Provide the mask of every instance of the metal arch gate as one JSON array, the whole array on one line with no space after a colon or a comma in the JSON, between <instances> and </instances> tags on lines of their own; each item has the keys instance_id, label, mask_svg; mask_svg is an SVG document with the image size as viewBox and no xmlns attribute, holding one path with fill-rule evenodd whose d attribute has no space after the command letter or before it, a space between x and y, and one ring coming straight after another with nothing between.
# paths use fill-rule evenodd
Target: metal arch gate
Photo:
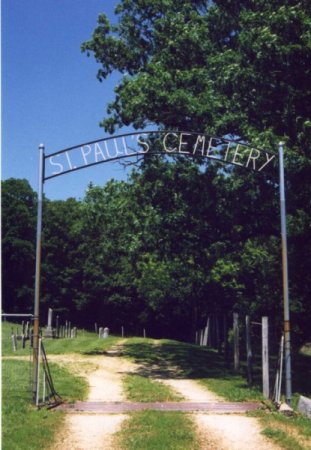
<instances>
[{"instance_id":1,"label":"metal arch gate","mask_svg":"<svg viewBox=\"0 0 311 450\"><path fill-rule=\"evenodd\" d=\"M36 399L38 380L37 364L39 357L39 324L40 290L41 256L43 186L45 181L68 173L99 164L134 157L141 157L148 154L181 155L187 157L206 158L226 164L236 165L256 172L272 174L276 167L277 155L262 149L256 148L244 143L228 139L215 137L202 133L174 131L146 131L120 135L85 143L46 155L44 145L40 144L39 148L40 154L37 217L35 286L34 312L33 367L32 390L34 403ZM278 162L281 224L282 257L283 300L285 355L286 401L290 405L292 396L290 328L288 278L287 245L285 192L284 157L283 143L281 141L278 148Z\"/></svg>"}]
</instances>

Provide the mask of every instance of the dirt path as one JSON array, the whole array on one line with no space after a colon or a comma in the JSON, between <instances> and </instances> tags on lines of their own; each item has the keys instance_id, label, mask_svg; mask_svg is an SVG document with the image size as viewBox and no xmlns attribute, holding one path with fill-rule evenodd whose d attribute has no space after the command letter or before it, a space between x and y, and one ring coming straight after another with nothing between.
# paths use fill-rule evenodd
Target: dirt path
<instances>
[{"instance_id":1,"label":"dirt path","mask_svg":"<svg viewBox=\"0 0 311 450\"><path fill-rule=\"evenodd\" d=\"M260 433L261 429L258 422L255 418L247 417L242 415L224 414L208 414L196 413L192 415L197 425L202 444L202 449L233 450L275 450L281 448L274 445ZM171 387L189 401L212 402L223 402L224 400L208 390L193 380L170 379L163 382Z\"/></svg>"},{"instance_id":2,"label":"dirt path","mask_svg":"<svg viewBox=\"0 0 311 450\"><path fill-rule=\"evenodd\" d=\"M105 355L95 356L67 355L50 355L49 360L56 362L61 365L66 366L69 370L78 375L86 377L89 384L89 390L87 401L101 401L106 402L126 400L122 387L122 374L136 371L136 365L125 359L114 356L110 357ZM113 444L112 440L113 434L120 430L123 421L127 416L123 414L73 413L75 414L66 414L63 428L54 445L50 447L50 450L113 450Z\"/></svg>"},{"instance_id":3,"label":"dirt path","mask_svg":"<svg viewBox=\"0 0 311 450\"><path fill-rule=\"evenodd\" d=\"M260 427L256 419L241 415L193 413L192 416L197 425L197 430L200 437L201 449L228 450L276 450L281 449L267 441L260 433ZM87 401L93 401L118 402L126 400L122 387L122 374L136 372L140 367L122 357L101 355L97 356L65 355L50 355L48 359L65 366L74 373L85 376L90 386L90 390ZM79 413L68 413L65 417L65 422L56 442L49 450L118 450L113 445L113 434L120 430L123 421L127 414ZM159 379L184 397L186 401L214 402L223 401L193 380L181 379Z\"/></svg>"}]
</instances>

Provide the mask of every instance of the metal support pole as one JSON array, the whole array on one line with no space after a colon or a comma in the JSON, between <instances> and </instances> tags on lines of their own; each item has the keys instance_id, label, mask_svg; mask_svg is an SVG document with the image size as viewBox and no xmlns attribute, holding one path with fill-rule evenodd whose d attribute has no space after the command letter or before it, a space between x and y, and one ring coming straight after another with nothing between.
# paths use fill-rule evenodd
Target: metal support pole
<instances>
[{"instance_id":1,"label":"metal support pole","mask_svg":"<svg viewBox=\"0 0 311 450\"><path fill-rule=\"evenodd\" d=\"M286 393L286 402L289 406L291 403L292 393L291 370L291 356L290 333L290 323L289 300L288 277L287 245L286 215L285 194L285 185L283 147L284 144L280 141L279 146L279 173L280 195L281 230L282 246L282 264L283 286L284 317L284 336L285 358L285 371Z\"/></svg>"},{"instance_id":2,"label":"metal support pole","mask_svg":"<svg viewBox=\"0 0 311 450\"><path fill-rule=\"evenodd\" d=\"M37 225L36 248L35 284L34 314L33 339L33 359L32 382L32 394L33 402L36 404L37 397L38 377L39 349L39 315L40 293L40 283L41 261L41 248L42 226L42 212L43 194L44 172L44 145L40 143L39 150L40 154L39 165L39 180L37 204Z\"/></svg>"},{"instance_id":3,"label":"metal support pole","mask_svg":"<svg viewBox=\"0 0 311 450\"><path fill-rule=\"evenodd\" d=\"M37 387L36 396L36 400L35 402L36 406L39 406L40 385L40 369L41 351L41 344L42 346L41 340L43 339L39 338L38 341L38 348L37 367Z\"/></svg>"}]
</instances>

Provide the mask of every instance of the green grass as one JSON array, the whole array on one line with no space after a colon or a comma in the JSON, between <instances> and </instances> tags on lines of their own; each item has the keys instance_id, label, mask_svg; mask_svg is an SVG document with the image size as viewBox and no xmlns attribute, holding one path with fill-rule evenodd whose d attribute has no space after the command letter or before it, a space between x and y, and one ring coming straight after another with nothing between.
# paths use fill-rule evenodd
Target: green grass
<instances>
[{"instance_id":1,"label":"green grass","mask_svg":"<svg viewBox=\"0 0 311 450\"><path fill-rule=\"evenodd\" d=\"M63 413L59 411L50 412L45 409L38 410L31 404L30 373L31 368L29 361L12 360L3 360L2 365L2 450L34 450L46 448L47 444L53 440L53 437L61 425L63 420ZM66 370L54 364L50 364L50 368L54 385L58 393L65 399L71 401L85 398L87 390L87 384L82 378L73 376Z\"/></svg>"},{"instance_id":2,"label":"green grass","mask_svg":"<svg viewBox=\"0 0 311 450\"><path fill-rule=\"evenodd\" d=\"M254 387L250 388L245 380L242 376L232 374L230 377L220 379L212 378L206 378L199 380L202 385L206 387L213 392L218 395L229 401L235 402L263 400L263 396L259 389Z\"/></svg>"},{"instance_id":3,"label":"green grass","mask_svg":"<svg viewBox=\"0 0 311 450\"><path fill-rule=\"evenodd\" d=\"M167 340L160 341L156 344L151 340L136 339L128 339L124 346L124 354L142 366L139 372L143 377L168 378L188 378L196 380L218 395L229 401L244 401L259 400L263 399L259 386L250 388L244 378L240 375L235 374L227 365L222 356L215 351L204 347L200 347L185 343Z\"/></svg>"},{"instance_id":4,"label":"green grass","mask_svg":"<svg viewBox=\"0 0 311 450\"><path fill-rule=\"evenodd\" d=\"M47 355L52 354L78 353L85 354L101 354L108 350L120 340L120 338L114 336L110 336L106 339L99 339L95 333L91 333L86 331L78 330L77 338L73 339L69 338L49 339L44 338L43 340ZM22 345L21 341L18 341L18 347L16 352L13 352L11 337L11 331L13 326L14 332L18 326L8 322L4 322L2 325L2 354L5 356L15 356L28 355L30 351L29 345L29 341L26 342L26 349L21 349ZM21 329L21 325L17 328Z\"/></svg>"},{"instance_id":5,"label":"green grass","mask_svg":"<svg viewBox=\"0 0 311 450\"><path fill-rule=\"evenodd\" d=\"M257 411L249 414L256 417L260 420L263 427L263 434L271 439L283 448L287 450L309 450L311 447L311 431L310 420L299 414L295 414L289 417L276 412Z\"/></svg>"},{"instance_id":6,"label":"green grass","mask_svg":"<svg viewBox=\"0 0 311 450\"><path fill-rule=\"evenodd\" d=\"M213 350L185 343L168 340L157 341L152 339L136 338L128 338L123 346L123 355L135 361L140 366L135 375L125 375L124 379L129 401L158 402L181 400L168 387L154 380L154 378L188 378L196 380L223 398L230 401L249 401L261 399L260 370L255 365L255 386L250 389L243 374L244 366L239 374L234 373L220 354ZM47 442L52 442L53 436L60 426L63 418L62 413L55 411L51 413L44 410L38 411L32 407L29 388L30 368L29 361L3 360L3 450L34 450L45 448ZM131 414L124 428L117 436L119 448L130 450L173 449L193 449L200 448L195 436L195 428L189 416L176 412L152 411L143 411ZM262 422L265 435L287 449L307 450L311 447L311 429L309 420L298 415L290 418L274 412L259 411L254 414ZM47 356L53 354L77 353L90 355L103 354L119 342L120 338L112 336L102 341L93 333L79 331L77 339L44 339ZM87 390L86 382L81 378L72 376L64 369L54 364L50 364L54 384L58 393L68 401L85 398ZM311 397L311 356L308 347L299 354L293 355L293 372L294 408L297 403L300 394ZM18 351L13 353L11 341L11 324L4 322L2 330L2 344L3 356L30 356L29 342L26 349L21 349L20 341Z\"/></svg>"},{"instance_id":7,"label":"green grass","mask_svg":"<svg viewBox=\"0 0 311 450\"><path fill-rule=\"evenodd\" d=\"M181 401L182 399L181 395L176 394L167 386L159 382L139 375L132 374L130 375L126 375L123 379L125 389L128 400L139 402L156 402L177 401Z\"/></svg>"},{"instance_id":8,"label":"green grass","mask_svg":"<svg viewBox=\"0 0 311 450\"><path fill-rule=\"evenodd\" d=\"M114 336L110 336L105 339L99 339L94 333L84 332L85 333L79 332L77 339L45 339L44 342L47 354L81 353L81 354L90 355L103 354L113 346L116 345L120 338Z\"/></svg>"},{"instance_id":9,"label":"green grass","mask_svg":"<svg viewBox=\"0 0 311 450\"><path fill-rule=\"evenodd\" d=\"M124 450L196 450L200 447L195 432L195 426L190 417L180 412L146 411L136 413L132 413L130 417L125 423L121 431L117 433L116 438L117 448Z\"/></svg>"}]
</instances>

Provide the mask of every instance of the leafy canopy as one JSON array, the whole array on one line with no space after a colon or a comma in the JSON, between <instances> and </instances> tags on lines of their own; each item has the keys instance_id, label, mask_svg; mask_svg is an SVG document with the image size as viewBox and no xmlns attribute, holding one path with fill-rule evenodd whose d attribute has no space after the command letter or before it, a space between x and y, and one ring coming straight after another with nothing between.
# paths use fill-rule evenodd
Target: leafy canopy
<instances>
[{"instance_id":1,"label":"leafy canopy","mask_svg":"<svg viewBox=\"0 0 311 450\"><path fill-rule=\"evenodd\" d=\"M112 132L119 126L132 124L135 128L145 127L149 123L169 128L206 131L220 135L233 135L249 140L276 144L276 139L282 138L305 155L310 156L311 116L311 85L310 81L311 59L311 30L310 5L308 1L289 1L247 0L236 2L224 0L214 2L194 0L122 0L115 11L119 19L117 24L111 24L105 15L101 14L91 40L83 43L82 50L94 56L101 66L97 75L100 80L106 79L115 69L124 75L115 90L115 100L107 107L108 117L103 120L102 125L106 130Z\"/></svg>"}]
</instances>

